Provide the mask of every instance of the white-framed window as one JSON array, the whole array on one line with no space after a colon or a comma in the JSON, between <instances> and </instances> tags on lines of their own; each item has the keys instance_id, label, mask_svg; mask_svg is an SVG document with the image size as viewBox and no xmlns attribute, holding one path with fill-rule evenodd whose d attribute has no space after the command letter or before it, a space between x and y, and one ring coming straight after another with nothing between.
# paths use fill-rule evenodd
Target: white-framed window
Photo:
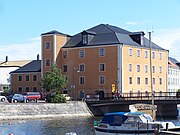
<instances>
[{"instance_id":1,"label":"white-framed window","mask_svg":"<svg viewBox=\"0 0 180 135\"><path fill-rule=\"evenodd\" d=\"M155 59L155 52L152 52L152 59Z\"/></svg>"},{"instance_id":2,"label":"white-framed window","mask_svg":"<svg viewBox=\"0 0 180 135\"><path fill-rule=\"evenodd\" d=\"M28 86L25 87L25 92L29 92L30 91L30 87Z\"/></svg>"},{"instance_id":3,"label":"white-framed window","mask_svg":"<svg viewBox=\"0 0 180 135\"><path fill-rule=\"evenodd\" d=\"M85 56L85 50L79 50L79 56L80 58L84 58Z\"/></svg>"},{"instance_id":4,"label":"white-framed window","mask_svg":"<svg viewBox=\"0 0 180 135\"><path fill-rule=\"evenodd\" d=\"M145 84L148 85L148 78L145 78Z\"/></svg>"},{"instance_id":5,"label":"white-framed window","mask_svg":"<svg viewBox=\"0 0 180 135\"><path fill-rule=\"evenodd\" d=\"M67 51L63 51L62 56L63 54L63 58L68 58L68 52Z\"/></svg>"},{"instance_id":6,"label":"white-framed window","mask_svg":"<svg viewBox=\"0 0 180 135\"><path fill-rule=\"evenodd\" d=\"M159 84L162 85L162 78L159 78Z\"/></svg>"},{"instance_id":7,"label":"white-framed window","mask_svg":"<svg viewBox=\"0 0 180 135\"><path fill-rule=\"evenodd\" d=\"M26 81L30 81L30 76L28 75L25 76L26 80Z\"/></svg>"},{"instance_id":8,"label":"white-framed window","mask_svg":"<svg viewBox=\"0 0 180 135\"><path fill-rule=\"evenodd\" d=\"M137 50L137 57L140 57L140 50Z\"/></svg>"},{"instance_id":9,"label":"white-framed window","mask_svg":"<svg viewBox=\"0 0 180 135\"><path fill-rule=\"evenodd\" d=\"M129 77L129 84L132 84L132 77Z\"/></svg>"},{"instance_id":10,"label":"white-framed window","mask_svg":"<svg viewBox=\"0 0 180 135\"><path fill-rule=\"evenodd\" d=\"M18 88L18 92L21 93L23 92L23 87L19 86Z\"/></svg>"},{"instance_id":11,"label":"white-framed window","mask_svg":"<svg viewBox=\"0 0 180 135\"><path fill-rule=\"evenodd\" d=\"M104 48L100 48L99 51L99 55L100 57L104 57L105 55L105 49Z\"/></svg>"},{"instance_id":12,"label":"white-framed window","mask_svg":"<svg viewBox=\"0 0 180 135\"><path fill-rule=\"evenodd\" d=\"M145 73L148 73L148 65L145 65Z\"/></svg>"},{"instance_id":13,"label":"white-framed window","mask_svg":"<svg viewBox=\"0 0 180 135\"><path fill-rule=\"evenodd\" d=\"M163 53L159 52L159 57L160 61L162 58L162 54Z\"/></svg>"},{"instance_id":14,"label":"white-framed window","mask_svg":"<svg viewBox=\"0 0 180 135\"><path fill-rule=\"evenodd\" d=\"M105 70L105 64L104 63L100 63L99 66L99 70L100 72L104 72Z\"/></svg>"},{"instance_id":15,"label":"white-framed window","mask_svg":"<svg viewBox=\"0 0 180 135\"><path fill-rule=\"evenodd\" d=\"M83 38L83 44L87 44L88 42L88 35L87 34L83 34L82 36Z\"/></svg>"},{"instance_id":16,"label":"white-framed window","mask_svg":"<svg viewBox=\"0 0 180 135\"><path fill-rule=\"evenodd\" d=\"M152 72L155 73L155 66L152 66Z\"/></svg>"},{"instance_id":17,"label":"white-framed window","mask_svg":"<svg viewBox=\"0 0 180 135\"><path fill-rule=\"evenodd\" d=\"M46 64L45 62L46 66L46 67L50 67L51 65L51 61L48 57L48 59L46 59Z\"/></svg>"},{"instance_id":18,"label":"white-framed window","mask_svg":"<svg viewBox=\"0 0 180 135\"><path fill-rule=\"evenodd\" d=\"M137 65L137 72L140 72L140 65Z\"/></svg>"},{"instance_id":19,"label":"white-framed window","mask_svg":"<svg viewBox=\"0 0 180 135\"><path fill-rule=\"evenodd\" d=\"M132 56L132 48L130 48L129 51L129 56Z\"/></svg>"},{"instance_id":20,"label":"white-framed window","mask_svg":"<svg viewBox=\"0 0 180 135\"><path fill-rule=\"evenodd\" d=\"M131 73L132 69L132 64L129 64L129 70Z\"/></svg>"},{"instance_id":21,"label":"white-framed window","mask_svg":"<svg viewBox=\"0 0 180 135\"><path fill-rule=\"evenodd\" d=\"M52 42L49 41L45 42L45 46L46 50L50 50L51 48L51 43Z\"/></svg>"},{"instance_id":22,"label":"white-framed window","mask_svg":"<svg viewBox=\"0 0 180 135\"><path fill-rule=\"evenodd\" d=\"M140 84L140 77L137 77L137 84Z\"/></svg>"},{"instance_id":23,"label":"white-framed window","mask_svg":"<svg viewBox=\"0 0 180 135\"><path fill-rule=\"evenodd\" d=\"M68 69L67 65L63 65L63 72L67 72L68 70Z\"/></svg>"},{"instance_id":24,"label":"white-framed window","mask_svg":"<svg viewBox=\"0 0 180 135\"><path fill-rule=\"evenodd\" d=\"M154 86L155 84L155 78L152 78L152 82Z\"/></svg>"},{"instance_id":25,"label":"white-framed window","mask_svg":"<svg viewBox=\"0 0 180 135\"><path fill-rule=\"evenodd\" d=\"M85 71L85 64L80 64L79 67L79 71L81 72Z\"/></svg>"},{"instance_id":26,"label":"white-framed window","mask_svg":"<svg viewBox=\"0 0 180 135\"><path fill-rule=\"evenodd\" d=\"M84 76L80 76L79 79L79 84L85 84L85 77Z\"/></svg>"},{"instance_id":27,"label":"white-framed window","mask_svg":"<svg viewBox=\"0 0 180 135\"><path fill-rule=\"evenodd\" d=\"M99 84L105 84L105 76L99 76Z\"/></svg>"},{"instance_id":28,"label":"white-framed window","mask_svg":"<svg viewBox=\"0 0 180 135\"><path fill-rule=\"evenodd\" d=\"M148 52L149 51L145 50L145 58L148 58Z\"/></svg>"},{"instance_id":29,"label":"white-framed window","mask_svg":"<svg viewBox=\"0 0 180 135\"><path fill-rule=\"evenodd\" d=\"M159 73L162 73L162 66L160 66L159 69Z\"/></svg>"},{"instance_id":30,"label":"white-framed window","mask_svg":"<svg viewBox=\"0 0 180 135\"><path fill-rule=\"evenodd\" d=\"M23 81L23 79L22 75L19 75L18 77L18 81Z\"/></svg>"},{"instance_id":31,"label":"white-framed window","mask_svg":"<svg viewBox=\"0 0 180 135\"><path fill-rule=\"evenodd\" d=\"M32 79L33 81L37 81L37 75L33 75Z\"/></svg>"}]
</instances>

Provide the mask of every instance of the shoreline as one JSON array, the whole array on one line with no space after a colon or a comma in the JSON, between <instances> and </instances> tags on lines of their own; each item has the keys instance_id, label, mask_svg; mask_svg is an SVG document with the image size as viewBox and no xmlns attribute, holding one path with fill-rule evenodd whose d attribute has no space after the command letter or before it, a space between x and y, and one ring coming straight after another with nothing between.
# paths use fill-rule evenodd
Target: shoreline
<instances>
[{"instance_id":1,"label":"shoreline","mask_svg":"<svg viewBox=\"0 0 180 135\"><path fill-rule=\"evenodd\" d=\"M19 103L15 104L1 104L0 111L0 121L9 120L20 120L39 119L47 119L51 118L52 119L64 117L89 117L94 115L90 112L90 111L85 102L81 101L69 101L65 103L31 103L23 104Z\"/></svg>"}]
</instances>

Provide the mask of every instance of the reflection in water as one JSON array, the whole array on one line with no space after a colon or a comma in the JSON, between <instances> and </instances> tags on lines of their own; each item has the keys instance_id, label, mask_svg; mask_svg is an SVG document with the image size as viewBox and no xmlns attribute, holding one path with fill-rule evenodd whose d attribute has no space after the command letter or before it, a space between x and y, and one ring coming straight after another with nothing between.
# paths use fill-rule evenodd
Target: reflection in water
<instances>
[{"instance_id":1,"label":"reflection in water","mask_svg":"<svg viewBox=\"0 0 180 135\"><path fill-rule=\"evenodd\" d=\"M16 135L63 135L68 132L75 132L79 135L94 135L94 131L93 126L94 117L75 117L71 118L59 118L55 120L56 119L37 120L28 120L10 121L4 121L0 122L0 135L7 135L11 133L11 134Z\"/></svg>"}]
</instances>

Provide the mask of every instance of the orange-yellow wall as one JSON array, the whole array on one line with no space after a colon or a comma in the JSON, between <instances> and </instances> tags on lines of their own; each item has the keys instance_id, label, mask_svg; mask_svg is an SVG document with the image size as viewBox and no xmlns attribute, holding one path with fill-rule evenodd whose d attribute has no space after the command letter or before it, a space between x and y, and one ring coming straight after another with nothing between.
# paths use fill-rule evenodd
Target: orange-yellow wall
<instances>
[{"instance_id":1,"label":"orange-yellow wall","mask_svg":"<svg viewBox=\"0 0 180 135\"><path fill-rule=\"evenodd\" d=\"M33 87L37 87L37 91L41 92L40 91L40 73L30 73L24 74L25 73L21 74L11 74L11 83L12 81L11 85L11 89L13 92L14 93L18 93L18 87L22 87L23 89L23 93L25 92L25 88L28 87L30 88L30 92L34 91L33 90ZM18 76L21 75L22 75L22 79L23 77L22 81L18 81ZM36 75L37 77L37 81L33 81L33 75ZM26 81L26 75L29 75L30 76L29 81Z\"/></svg>"},{"instance_id":2,"label":"orange-yellow wall","mask_svg":"<svg viewBox=\"0 0 180 135\"><path fill-rule=\"evenodd\" d=\"M125 46L127 45L123 46L123 87L123 91L124 93L128 93L131 91L138 93L137 92L139 91L143 92L147 91L151 92L151 88L150 71L150 50L149 52L148 48L137 48L130 46ZM155 52L155 59L152 59L152 66L155 66L155 73L152 73L152 77L156 79L155 85L153 85L153 87L154 91L158 92L163 91L161 92L166 92L167 90L167 75L168 53L167 51L153 50L152 48L152 52ZM141 82L139 86L137 83L137 77L139 77L141 78ZM132 48L133 52L132 56L129 56L129 49ZM132 84L129 84L129 78L131 75L132 79L133 77ZM148 50L148 58L145 58L145 50ZM145 73L145 65L148 65L148 73ZM132 72L129 71L129 66L130 62L132 65ZM137 64L141 65L140 66L140 72L137 72ZM137 50L140 50L140 57L137 57ZM162 58L160 61L159 56L159 52L163 53L162 54ZM162 79L162 85L159 84L159 80L160 76ZM145 84L145 78L148 78L148 85ZM159 72L159 66L163 67L162 68L162 73Z\"/></svg>"}]
</instances>

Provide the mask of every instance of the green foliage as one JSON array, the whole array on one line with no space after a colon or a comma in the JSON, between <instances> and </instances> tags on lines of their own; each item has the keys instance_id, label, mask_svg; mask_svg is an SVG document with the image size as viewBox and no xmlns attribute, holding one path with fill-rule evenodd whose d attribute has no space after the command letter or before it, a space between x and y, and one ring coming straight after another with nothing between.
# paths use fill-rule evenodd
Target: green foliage
<instances>
[{"instance_id":1,"label":"green foliage","mask_svg":"<svg viewBox=\"0 0 180 135\"><path fill-rule=\"evenodd\" d=\"M66 98L60 94L54 94L56 95L49 96L46 98L46 102L51 103L65 103L66 102Z\"/></svg>"},{"instance_id":2,"label":"green foliage","mask_svg":"<svg viewBox=\"0 0 180 135\"><path fill-rule=\"evenodd\" d=\"M178 89L177 92L180 92L180 89Z\"/></svg>"},{"instance_id":3,"label":"green foliage","mask_svg":"<svg viewBox=\"0 0 180 135\"><path fill-rule=\"evenodd\" d=\"M41 81L41 86L48 92L52 91L51 92L59 93L60 88L64 88L66 86L67 82L66 78L63 74L62 76L61 70L56 66L58 65L52 65L51 70L51 71L46 73L43 77Z\"/></svg>"}]
</instances>

